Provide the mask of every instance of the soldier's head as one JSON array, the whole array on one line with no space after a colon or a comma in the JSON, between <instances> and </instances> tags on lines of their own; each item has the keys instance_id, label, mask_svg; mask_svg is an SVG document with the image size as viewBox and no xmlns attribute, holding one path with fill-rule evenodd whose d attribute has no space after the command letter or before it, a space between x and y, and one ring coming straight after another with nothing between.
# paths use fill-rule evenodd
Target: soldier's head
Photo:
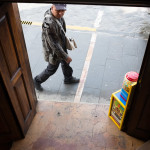
<instances>
[{"instance_id":1,"label":"soldier's head","mask_svg":"<svg viewBox=\"0 0 150 150\"><path fill-rule=\"evenodd\" d=\"M62 18L65 13L66 9L66 4L53 4L51 7L51 11L54 16L55 17L59 19Z\"/></svg>"}]
</instances>

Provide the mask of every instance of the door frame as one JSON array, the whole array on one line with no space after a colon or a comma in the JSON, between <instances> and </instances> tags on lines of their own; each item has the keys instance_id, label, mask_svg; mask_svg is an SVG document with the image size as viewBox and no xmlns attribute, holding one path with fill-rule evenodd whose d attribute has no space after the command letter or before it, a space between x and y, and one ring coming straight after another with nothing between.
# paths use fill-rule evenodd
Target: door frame
<instances>
[{"instance_id":1,"label":"door frame","mask_svg":"<svg viewBox=\"0 0 150 150\"><path fill-rule=\"evenodd\" d=\"M99 5L116 6L127 6L144 7L150 7L150 2L147 0L135 0L137 1L131 0L106 0L108 1L104 0L93 0L92 2L88 0L66 0L62 1L64 0L59 0L60 3L65 3L63 2L70 4L78 4L95 5ZM139 86L144 75L147 61L147 59L146 55L150 53L150 49L146 49L145 52L143 62L142 62L140 71L139 76L138 82L137 86ZM32 3L30 2L37 3L46 3L59 2L56 0L5 0L5 2L19 2ZM140 91L136 90L137 88L135 90L134 96L135 95ZM150 39L149 39L147 44L150 45ZM32 80L32 77L30 75L30 80ZM136 101L135 97L134 99L134 103ZM34 89L33 85L32 84L32 89ZM23 49L26 50L26 48ZM30 82L32 83L34 81ZM135 105L134 107L136 107Z\"/></svg>"},{"instance_id":2,"label":"door frame","mask_svg":"<svg viewBox=\"0 0 150 150\"><path fill-rule=\"evenodd\" d=\"M31 3L64 3L64 2L68 4L79 4L94 5L100 5L115 6L129 6L144 7L150 7L150 1L148 0L91 0L93 1L89 0L0 0L2 2L16 2L20 3L18 2Z\"/></svg>"}]
</instances>

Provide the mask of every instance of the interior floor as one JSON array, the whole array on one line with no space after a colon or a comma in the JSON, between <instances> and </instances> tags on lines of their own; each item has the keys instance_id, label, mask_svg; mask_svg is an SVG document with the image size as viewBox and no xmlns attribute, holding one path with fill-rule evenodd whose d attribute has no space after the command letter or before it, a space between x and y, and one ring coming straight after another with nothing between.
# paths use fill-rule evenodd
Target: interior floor
<instances>
[{"instance_id":1,"label":"interior floor","mask_svg":"<svg viewBox=\"0 0 150 150\"><path fill-rule=\"evenodd\" d=\"M14 142L11 150L70 150L134 150L141 146L144 142L132 137L128 135L124 132L120 131L117 127L108 116L109 105L91 104L64 102L39 101L37 107L37 113L29 129L25 138L21 140Z\"/></svg>"}]
</instances>

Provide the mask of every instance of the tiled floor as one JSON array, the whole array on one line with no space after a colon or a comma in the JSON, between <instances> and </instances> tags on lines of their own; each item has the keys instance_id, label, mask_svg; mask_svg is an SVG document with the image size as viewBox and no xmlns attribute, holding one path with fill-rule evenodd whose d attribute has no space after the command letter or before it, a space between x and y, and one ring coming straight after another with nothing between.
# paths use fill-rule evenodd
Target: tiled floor
<instances>
[{"instance_id":1,"label":"tiled floor","mask_svg":"<svg viewBox=\"0 0 150 150\"><path fill-rule=\"evenodd\" d=\"M25 139L15 142L14 142L11 150L134 150L144 143L139 140L129 136L123 132L118 130L118 129L108 116L109 105L86 104L66 102L57 102L43 101L39 101L37 108L37 113L26 135Z\"/></svg>"}]
</instances>

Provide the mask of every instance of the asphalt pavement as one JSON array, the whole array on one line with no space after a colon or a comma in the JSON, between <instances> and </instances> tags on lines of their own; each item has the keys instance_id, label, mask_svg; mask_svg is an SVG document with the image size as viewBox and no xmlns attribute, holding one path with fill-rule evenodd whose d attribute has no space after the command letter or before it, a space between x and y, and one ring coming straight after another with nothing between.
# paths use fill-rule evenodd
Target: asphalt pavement
<instances>
[{"instance_id":1,"label":"asphalt pavement","mask_svg":"<svg viewBox=\"0 0 150 150\"><path fill-rule=\"evenodd\" d=\"M63 75L60 66L56 73L45 82L42 84L44 91L42 92L36 91L36 93L38 100L60 101L69 102L74 102L78 90L80 94L80 102L97 103L109 104L111 95L114 92L121 89L125 73L131 71L135 71L139 73L149 34L150 28L150 22L148 10L147 8L123 7L84 5L68 5L66 13L64 17L67 25L67 36L75 38L78 48L73 51L68 51L73 60L70 64L74 71L72 75L81 79L81 83L77 84L67 85L63 83ZM34 25L22 24L26 45L33 77L37 75L46 68L47 64L44 60L42 49L41 34L41 25L43 18L44 12L51 6L47 4L19 4L20 16L22 21L34 22ZM88 58L88 66L85 73L86 61ZM95 40L91 39L95 34Z\"/></svg>"}]
</instances>

